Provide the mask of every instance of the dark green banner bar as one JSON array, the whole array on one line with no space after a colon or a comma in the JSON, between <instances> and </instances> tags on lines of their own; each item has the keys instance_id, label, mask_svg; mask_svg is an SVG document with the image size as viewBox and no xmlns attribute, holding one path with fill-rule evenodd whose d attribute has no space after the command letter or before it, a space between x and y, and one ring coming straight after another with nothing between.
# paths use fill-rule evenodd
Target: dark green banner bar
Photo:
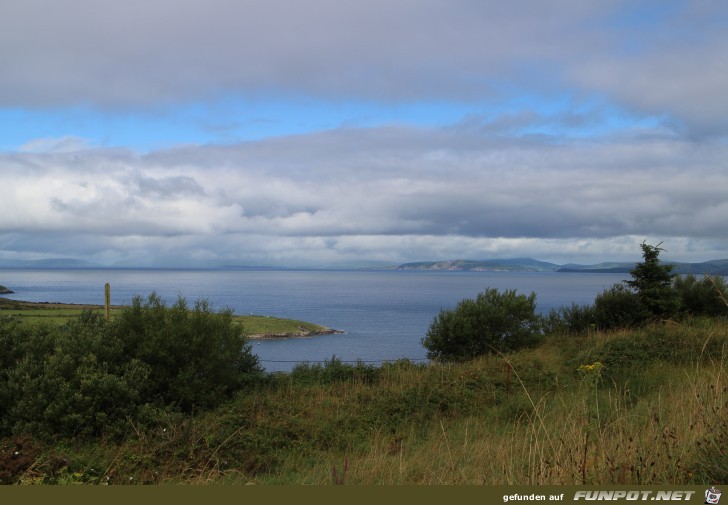
<instances>
[{"instance_id":1,"label":"dark green banner bar","mask_svg":"<svg viewBox=\"0 0 728 505\"><path fill-rule=\"evenodd\" d=\"M66 503L76 505L91 503L98 505L164 503L203 505L269 503L295 505L311 503L316 505L362 503L373 505L413 503L420 504L454 505L462 503L485 504L546 504L573 503L594 504L602 502L668 504L666 503L728 505L728 498L723 497L723 492L728 486L707 486L616 486L594 487L572 486L429 486L407 487L383 486L379 487L329 486L234 487L230 486L181 486L73 487L51 486L28 487L0 486L0 504L53 504Z\"/></svg>"}]
</instances>

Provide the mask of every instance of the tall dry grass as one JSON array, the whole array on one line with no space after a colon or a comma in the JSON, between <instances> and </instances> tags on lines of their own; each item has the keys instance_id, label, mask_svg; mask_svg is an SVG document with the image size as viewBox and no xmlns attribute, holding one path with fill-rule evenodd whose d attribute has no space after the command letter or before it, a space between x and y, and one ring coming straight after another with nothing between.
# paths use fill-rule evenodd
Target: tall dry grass
<instances>
[{"instance_id":1,"label":"tall dry grass","mask_svg":"<svg viewBox=\"0 0 728 505\"><path fill-rule=\"evenodd\" d=\"M569 391L533 398L533 409L503 424L494 421L492 416L432 420L424 434L414 428L397 436L380 432L373 433L368 450L360 453L330 454L306 472L302 482L313 484L333 483L332 468L336 473L339 483L358 484L537 484L541 485L672 484L703 482L721 468L728 469L725 443L728 423L728 379L725 360L707 366L683 368L648 398L630 398L629 384L616 385L603 391L586 382ZM666 370L651 370L654 375Z\"/></svg>"}]
</instances>

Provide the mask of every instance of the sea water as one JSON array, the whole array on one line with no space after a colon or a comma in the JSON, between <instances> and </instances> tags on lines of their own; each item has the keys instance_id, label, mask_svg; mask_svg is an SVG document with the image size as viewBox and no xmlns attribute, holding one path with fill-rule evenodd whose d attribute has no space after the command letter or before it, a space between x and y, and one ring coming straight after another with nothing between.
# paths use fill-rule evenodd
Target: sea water
<instances>
[{"instance_id":1,"label":"sea water","mask_svg":"<svg viewBox=\"0 0 728 505\"><path fill-rule=\"evenodd\" d=\"M592 303L597 294L629 277L628 274L533 272L460 272L418 271L266 270L242 269L209 270L105 269L51 270L0 269L0 283L16 293L4 297L28 301L99 304L104 304L104 283L111 283L112 304L127 305L135 295L147 296L154 291L171 305L182 295L191 306L197 299L207 299L215 309L230 308L237 314L249 314L298 319L340 330L346 333L302 338L252 341L253 350L267 371L287 371L299 362L320 362L335 357L343 361L361 361L374 364L403 358L426 361L426 351L420 343L433 319L443 309L454 308L458 301L475 296L487 288L514 289L523 294L536 293L537 309L541 314L562 306Z\"/></svg>"}]
</instances>

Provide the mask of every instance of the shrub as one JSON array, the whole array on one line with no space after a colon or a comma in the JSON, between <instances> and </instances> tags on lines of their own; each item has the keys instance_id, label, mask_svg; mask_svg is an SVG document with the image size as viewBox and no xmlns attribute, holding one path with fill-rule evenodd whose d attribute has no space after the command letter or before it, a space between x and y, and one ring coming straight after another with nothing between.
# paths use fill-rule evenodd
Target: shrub
<instances>
[{"instance_id":1,"label":"shrub","mask_svg":"<svg viewBox=\"0 0 728 505\"><path fill-rule=\"evenodd\" d=\"M196 302L194 309L189 309L184 298L180 297L172 307L168 307L154 292L144 301L138 296L134 298L130 307L124 309L111 326L111 333L124 344L124 352L135 357L150 368L145 394L148 399L164 404L171 404L183 411L190 412L200 408L208 408L218 404L240 389L251 376L260 372L257 357L253 354L241 327L234 323L231 310L224 310L218 313L213 312L208 302L204 300Z\"/></svg>"},{"instance_id":2,"label":"shrub","mask_svg":"<svg viewBox=\"0 0 728 505\"><path fill-rule=\"evenodd\" d=\"M645 324L648 320L650 316L649 312L643 305L641 300L638 295L621 284L616 284L595 297L594 310L595 323L600 330L606 330L620 328L628 328L637 327Z\"/></svg>"},{"instance_id":3,"label":"shrub","mask_svg":"<svg viewBox=\"0 0 728 505\"><path fill-rule=\"evenodd\" d=\"M728 315L728 308L725 301L728 296L728 288L724 277L719 276L713 277L706 276L699 280L692 274L681 276L676 276L673 281L673 286L678 295L682 312L689 315L702 315L713 316Z\"/></svg>"},{"instance_id":4,"label":"shrub","mask_svg":"<svg viewBox=\"0 0 728 505\"><path fill-rule=\"evenodd\" d=\"M128 428L128 419L133 420L151 407L189 412L218 405L244 386L248 377L260 371L256 356L252 354L240 327L234 323L230 311L214 313L206 302L198 302L193 310L188 309L182 298L171 308L166 307L159 297L152 293L145 303L138 296L131 307L124 309L116 320L108 322L100 315L88 312L61 327L45 325L23 325L8 319L0 321L0 350L6 351L0 358L0 428L5 433L24 432L48 439L56 435L69 436L118 435Z\"/></svg>"},{"instance_id":5,"label":"shrub","mask_svg":"<svg viewBox=\"0 0 728 505\"><path fill-rule=\"evenodd\" d=\"M558 334L565 333L578 335L588 333L593 326L596 325L596 310L594 305L581 305L574 303L568 307L560 307L558 310L552 309L544 319L545 331L550 334Z\"/></svg>"},{"instance_id":6,"label":"shrub","mask_svg":"<svg viewBox=\"0 0 728 505\"><path fill-rule=\"evenodd\" d=\"M485 292L478 294L476 299L466 299L459 302L454 310L442 310L434 319L422 343L428 351L427 358L448 361L459 361L490 353L510 351L538 343L541 332L540 318L535 314L535 292L528 295L518 295L515 290L507 290L502 293L493 288L488 288Z\"/></svg>"},{"instance_id":7,"label":"shrub","mask_svg":"<svg viewBox=\"0 0 728 505\"><path fill-rule=\"evenodd\" d=\"M50 378L46 374L50 369L48 362L50 357L57 353L60 330L45 324L25 325L12 318L3 318L0 324L0 383L0 428L4 434L8 434L19 425L18 432L29 431L26 422L37 422L42 424L46 418L45 413L46 406L57 399L59 382L55 376Z\"/></svg>"}]
</instances>

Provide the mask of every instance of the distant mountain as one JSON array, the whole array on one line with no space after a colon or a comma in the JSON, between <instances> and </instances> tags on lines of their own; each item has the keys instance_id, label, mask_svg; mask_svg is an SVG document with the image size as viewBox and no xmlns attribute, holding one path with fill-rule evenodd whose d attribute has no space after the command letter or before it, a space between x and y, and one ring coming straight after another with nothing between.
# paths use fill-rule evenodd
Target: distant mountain
<instances>
[{"instance_id":1,"label":"distant mountain","mask_svg":"<svg viewBox=\"0 0 728 505\"><path fill-rule=\"evenodd\" d=\"M416 262L401 264L394 269L399 270L430 271L466 271L541 272L553 271L558 272L585 273L628 273L635 267L636 263L626 262L610 262L591 265L573 264L559 265L527 258L516 258L512 259L472 260L455 260ZM679 274L699 274L728 275L728 259L714 260L699 263L665 262L674 265L673 272Z\"/></svg>"},{"instance_id":2,"label":"distant mountain","mask_svg":"<svg viewBox=\"0 0 728 505\"><path fill-rule=\"evenodd\" d=\"M690 273L697 274L702 274L704 273L716 275L728 275L728 259L724 259L720 260L712 260L700 263L676 263L675 272L682 274L686 274Z\"/></svg>"},{"instance_id":3,"label":"distant mountain","mask_svg":"<svg viewBox=\"0 0 728 505\"><path fill-rule=\"evenodd\" d=\"M579 273L577 272L596 273L627 273L635 268L636 263L628 262L606 262L592 265L572 264L565 264L556 270L560 272L572 272Z\"/></svg>"},{"instance_id":4,"label":"distant mountain","mask_svg":"<svg viewBox=\"0 0 728 505\"><path fill-rule=\"evenodd\" d=\"M8 259L0 259L0 268L54 269L97 268L101 267L101 265L82 260L62 258L56 258L54 259L30 260Z\"/></svg>"}]
</instances>

